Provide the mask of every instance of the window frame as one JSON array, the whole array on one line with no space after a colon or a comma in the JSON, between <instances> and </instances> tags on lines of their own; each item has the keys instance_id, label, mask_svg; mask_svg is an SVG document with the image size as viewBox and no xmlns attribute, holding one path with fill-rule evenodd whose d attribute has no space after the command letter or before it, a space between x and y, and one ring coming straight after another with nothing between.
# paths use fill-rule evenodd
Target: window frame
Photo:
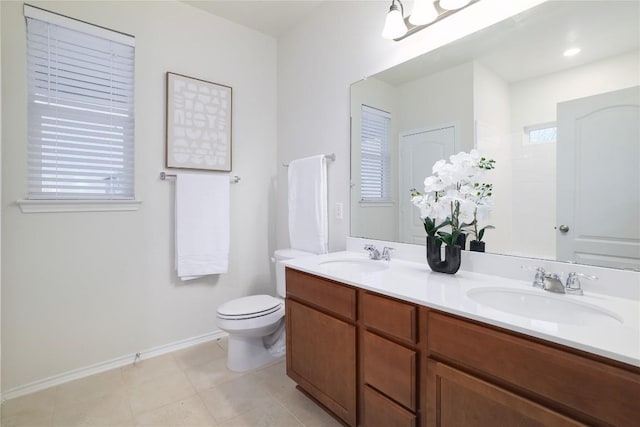
<instances>
[{"instance_id":1,"label":"window frame","mask_svg":"<svg viewBox=\"0 0 640 427\"><path fill-rule=\"evenodd\" d=\"M106 194L99 193L95 195L79 192L74 195L59 193L51 198L43 197L44 190L39 192L31 193L32 189L27 188L27 198L16 201L23 213L44 212L130 211L138 209L142 201L136 200L135 181L135 91L135 38L129 35L25 4L23 7L25 28L25 35L29 34L27 19L42 21L48 25L55 25L68 30L82 32L90 36L102 38L106 43L113 42L131 47L132 60L133 67L129 76L131 84L126 97L132 117L128 120L127 135L123 134L122 139L125 148L121 155L125 162L130 162L129 170L126 174L130 179L126 194ZM29 139L29 156L38 155L38 137ZM33 98L31 84L36 84L30 73L26 73L26 80L29 87L27 94L29 105ZM44 122L36 121L33 125L30 104L27 116L28 126L32 126L37 129L42 127ZM25 54L28 59L32 53L29 46L25 46ZM25 176L27 180L33 179L34 175L27 169ZM47 178L41 175L36 177L36 183ZM40 184L36 184L34 188L38 189ZM87 123L95 123L88 119Z\"/></svg>"},{"instance_id":2,"label":"window frame","mask_svg":"<svg viewBox=\"0 0 640 427\"><path fill-rule=\"evenodd\" d=\"M552 122L548 122L530 125L524 127L524 136L523 145L528 147L531 146L540 146L548 144L552 144L557 143L557 122L553 121ZM531 133L537 131L548 129L556 129L556 139L553 141L549 140L545 141L531 142Z\"/></svg>"}]
</instances>

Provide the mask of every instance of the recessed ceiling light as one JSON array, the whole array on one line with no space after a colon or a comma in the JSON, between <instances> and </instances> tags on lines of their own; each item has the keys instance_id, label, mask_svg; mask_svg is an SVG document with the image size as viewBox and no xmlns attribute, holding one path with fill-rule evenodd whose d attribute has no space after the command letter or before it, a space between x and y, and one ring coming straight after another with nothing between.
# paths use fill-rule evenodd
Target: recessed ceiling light
<instances>
[{"instance_id":1,"label":"recessed ceiling light","mask_svg":"<svg viewBox=\"0 0 640 427\"><path fill-rule=\"evenodd\" d=\"M581 50L581 49L577 47L573 47L566 50L563 54L566 57L571 57L577 55Z\"/></svg>"}]
</instances>

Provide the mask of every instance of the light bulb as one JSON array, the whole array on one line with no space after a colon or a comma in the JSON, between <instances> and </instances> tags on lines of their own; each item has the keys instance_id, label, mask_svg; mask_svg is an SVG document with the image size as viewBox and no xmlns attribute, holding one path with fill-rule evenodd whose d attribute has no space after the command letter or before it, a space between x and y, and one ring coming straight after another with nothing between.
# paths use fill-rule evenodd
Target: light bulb
<instances>
[{"instance_id":1,"label":"light bulb","mask_svg":"<svg viewBox=\"0 0 640 427\"><path fill-rule=\"evenodd\" d=\"M439 4L441 8L448 10L452 10L459 9L465 6L470 3L470 0L440 0Z\"/></svg>"},{"instance_id":2,"label":"light bulb","mask_svg":"<svg viewBox=\"0 0 640 427\"><path fill-rule=\"evenodd\" d=\"M403 36L407 32L407 28L402 14L398 8L398 6L393 2L387 15L382 33L382 37L386 39L395 39Z\"/></svg>"},{"instance_id":3,"label":"light bulb","mask_svg":"<svg viewBox=\"0 0 640 427\"><path fill-rule=\"evenodd\" d=\"M434 21L438 17L438 13L432 0L416 0L414 3L413 9L409 18L410 23L417 26L421 25L425 25L430 23Z\"/></svg>"}]
</instances>

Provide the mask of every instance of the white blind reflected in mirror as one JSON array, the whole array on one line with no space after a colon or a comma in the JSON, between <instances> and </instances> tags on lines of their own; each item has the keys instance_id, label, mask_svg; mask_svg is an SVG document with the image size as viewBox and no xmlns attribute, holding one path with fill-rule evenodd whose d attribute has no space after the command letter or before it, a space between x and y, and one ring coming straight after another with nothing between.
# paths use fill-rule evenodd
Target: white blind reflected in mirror
<instances>
[{"instance_id":1,"label":"white blind reflected in mirror","mask_svg":"<svg viewBox=\"0 0 640 427\"><path fill-rule=\"evenodd\" d=\"M390 138L391 114L371 107L362 104L361 119L361 183L361 202L391 202L391 181Z\"/></svg>"},{"instance_id":2,"label":"white blind reflected in mirror","mask_svg":"<svg viewBox=\"0 0 640 427\"><path fill-rule=\"evenodd\" d=\"M28 199L90 199L105 200L134 198L134 54L133 37L128 36L38 9L25 7L27 22L28 91ZM91 27L90 31L77 30L78 27Z\"/></svg>"}]
</instances>

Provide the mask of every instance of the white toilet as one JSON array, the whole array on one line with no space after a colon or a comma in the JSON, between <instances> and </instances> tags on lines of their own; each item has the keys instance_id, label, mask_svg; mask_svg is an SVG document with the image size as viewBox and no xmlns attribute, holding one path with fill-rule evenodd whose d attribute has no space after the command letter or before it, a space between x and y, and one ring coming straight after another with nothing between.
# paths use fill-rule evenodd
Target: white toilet
<instances>
[{"instance_id":1,"label":"white toilet","mask_svg":"<svg viewBox=\"0 0 640 427\"><path fill-rule=\"evenodd\" d=\"M277 360L285 355L285 344L284 299L286 295L285 282L285 268L281 261L313 255L312 253L291 249L283 249L274 251L276 278L276 287L279 298L268 295L255 295L232 300L219 306L216 314L218 327L229 334L227 365L230 370L240 372L255 369Z\"/></svg>"}]
</instances>

